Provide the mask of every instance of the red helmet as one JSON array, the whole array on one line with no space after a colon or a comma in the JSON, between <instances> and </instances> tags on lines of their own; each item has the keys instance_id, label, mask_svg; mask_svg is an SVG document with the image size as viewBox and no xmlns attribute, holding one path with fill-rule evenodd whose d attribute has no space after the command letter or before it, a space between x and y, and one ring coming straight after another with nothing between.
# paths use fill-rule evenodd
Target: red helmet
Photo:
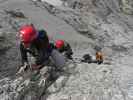
<instances>
[{"instance_id":1,"label":"red helmet","mask_svg":"<svg viewBox=\"0 0 133 100\"><path fill-rule=\"evenodd\" d=\"M55 44L56 48L60 49L61 48L64 46L64 41L62 40L56 40Z\"/></svg>"},{"instance_id":2,"label":"red helmet","mask_svg":"<svg viewBox=\"0 0 133 100\"><path fill-rule=\"evenodd\" d=\"M31 41L37 37L37 32L33 25L24 25L26 26L22 26L19 31L20 35L20 37L24 43L28 43L33 42Z\"/></svg>"}]
</instances>

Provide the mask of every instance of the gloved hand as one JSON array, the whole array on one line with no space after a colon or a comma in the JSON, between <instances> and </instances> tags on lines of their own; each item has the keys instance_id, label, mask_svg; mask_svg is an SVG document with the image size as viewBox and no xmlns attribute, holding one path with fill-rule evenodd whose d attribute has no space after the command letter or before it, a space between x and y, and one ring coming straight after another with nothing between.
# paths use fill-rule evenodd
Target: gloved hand
<instances>
[{"instance_id":1,"label":"gloved hand","mask_svg":"<svg viewBox=\"0 0 133 100\"><path fill-rule=\"evenodd\" d=\"M22 66L25 72L30 66L28 63L29 62L24 62L24 65Z\"/></svg>"},{"instance_id":2,"label":"gloved hand","mask_svg":"<svg viewBox=\"0 0 133 100\"><path fill-rule=\"evenodd\" d=\"M24 62L24 63L20 68L16 74L17 75L21 74L29 68L29 64L26 62Z\"/></svg>"}]
</instances>

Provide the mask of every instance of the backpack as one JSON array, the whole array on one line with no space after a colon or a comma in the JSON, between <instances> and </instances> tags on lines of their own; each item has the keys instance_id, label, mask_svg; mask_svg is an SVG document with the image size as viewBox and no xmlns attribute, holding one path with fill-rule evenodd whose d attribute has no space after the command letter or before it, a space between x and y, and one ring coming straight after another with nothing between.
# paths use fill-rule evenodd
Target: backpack
<instances>
[{"instance_id":1,"label":"backpack","mask_svg":"<svg viewBox=\"0 0 133 100\"><path fill-rule=\"evenodd\" d=\"M91 58L90 54L85 54L85 56L84 54L82 58L84 59L81 61L85 62L90 63L92 62L92 56Z\"/></svg>"}]
</instances>

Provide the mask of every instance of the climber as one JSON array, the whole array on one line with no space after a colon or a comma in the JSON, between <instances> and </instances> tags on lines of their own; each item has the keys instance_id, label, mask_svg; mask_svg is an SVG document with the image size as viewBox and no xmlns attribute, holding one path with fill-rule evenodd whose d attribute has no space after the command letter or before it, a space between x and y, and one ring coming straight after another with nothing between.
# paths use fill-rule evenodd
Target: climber
<instances>
[{"instance_id":1,"label":"climber","mask_svg":"<svg viewBox=\"0 0 133 100\"><path fill-rule=\"evenodd\" d=\"M40 66L44 61L48 59L50 54L51 50L49 47L49 40L47 34L45 30L39 30L37 31L34 26L33 24L29 25L25 25L20 28L19 32L20 40L21 40L20 43L20 49L22 62L22 66L26 66L25 67L29 65L28 63L28 59L27 54L28 53L35 57L36 59L35 64L36 62L36 66L37 68L40 67Z\"/></svg>"},{"instance_id":2,"label":"climber","mask_svg":"<svg viewBox=\"0 0 133 100\"><path fill-rule=\"evenodd\" d=\"M69 59L72 59L72 56L73 52L71 47L69 43L63 40L59 39L55 41L55 47L59 52L64 54L65 57Z\"/></svg>"},{"instance_id":3,"label":"climber","mask_svg":"<svg viewBox=\"0 0 133 100\"><path fill-rule=\"evenodd\" d=\"M19 32L19 36L21 41L20 42L20 48L22 64L23 69L27 69L28 65L29 67L28 57L27 53L31 54L34 58L35 56L35 63L33 68L38 69L40 69L42 67L44 66L41 66L48 62L50 55L52 59L52 61L54 61L55 66L59 68L60 68L65 65L65 58L54 48L51 45L49 41L49 39L46 31L42 29L43 30L36 30L33 24L30 25L25 25L20 28Z\"/></svg>"},{"instance_id":4,"label":"climber","mask_svg":"<svg viewBox=\"0 0 133 100\"><path fill-rule=\"evenodd\" d=\"M102 51L97 51L96 54L96 60L97 64L99 64L103 63L103 55Z\"/></svg>"},{"instance_id":5,"label":"climber","mask_svg":"<svg viewBox=\"0 0 133 100\"><path fill-rule=\"evenodd\" d=\"M103 63L103 54L101 50L100 51L96 51L96 52L95 56L91 56L90 54L84 54L81 60L81 62L90 63L95 63L99 64Z\"/></svg>"}]
</instances>

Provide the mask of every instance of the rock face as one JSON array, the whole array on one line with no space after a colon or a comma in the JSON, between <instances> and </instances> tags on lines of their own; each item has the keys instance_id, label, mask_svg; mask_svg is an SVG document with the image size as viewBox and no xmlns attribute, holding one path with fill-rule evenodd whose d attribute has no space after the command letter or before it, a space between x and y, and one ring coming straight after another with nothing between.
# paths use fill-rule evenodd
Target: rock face
<instances>
[{"instance_id":1,"label":"rock face","mask_svg":"<svg viewBox=\"0 0 133 100\"><path fill-rule=\"evenodd\" d=\"M43 0L26 0L20 1L16 0L12 0L9 2L4 1L0 5L1 10L0 15L0 55L0 65L1 63L0 72L1 77L0 84L0 100L133 100L133 83L132 79L133 71L132 64L133 55L132 51L133 47L133 33L132 4L132 0L61 0L62 4L55 6L51 0L52 3L46 2ZM20 62L20 58L18 46L16 48L16 37L19 26L32 22L38 27L42 27L46 29L51 36L58 36L55 38L62 38L68 40L74 51L74 61L68 61L68 65L64 67L62 71L52 69L53 66L46 66L38 72L36 71L30 72L32 71L25 72L23 76L16 77L15 74ZM84 53L88 53L93 56L95 55L95 51L100 47L104 54L104 64L98 65L94 63L89 64L80 62L80 59ZM73 28L77 31L75 35ZM63 35L58 34L63 32ZM67 26L69 23L69 27Z\"/></svg>"},{"instance_id":2,"label":"rock face","mask_svg":"<svg viewBox=\"0 0 133 100\"><path fill-rule=\"evenodd\" d=\"M122 6L122 2L121 1L109 0L111 1L103 0L95 0L91 1L83 0L77 1L71 0L73 1L64 1L65 3L67 2L68 6L64 8L62 8L52 7L55 9L53 10L51 9L49 4L44 4L44 7L46 7L50 13L54 14L54 15L59 17L66 21L66 22L74 27L79 33L84 35L96 42L96 45L92 46L94 47L97 45L101 46L104 49L109 48L113 50L113 51L117 49L113 48L115 47L121 51L126 51L126 48L128 48L128 50L131 50L132 46L132 36L133 38L132 31L132 24L133 26L132 16L124 15L120 7ZM131 37L129 37L125 34L127 34ZM128 40L128 45L127 43ZM69 6L69 10L68 8Z\"/></svg>"},{"instance_id":3,"label":"rock face","mask_svg":"<svg viewBox=\"0 0 133 100\"><path fill-rule=\"evenodd\" d=\"M14 80L12 80L8 78L6 78L0 81L0 86L1 84L0 91L0 99L3 100L44 100L46 99L49 92L57 92L61 90L65 85L68 79L69 79L69 75L73 73L69 73L68 70L75 71L73 70L75 66L72 63L70 67L66 67L69 68L63 71L65 72L63 72L52 70L53 68L52 69L53 65L50 69L50 66L46 66L39 71L41 72L33 71L31 73L30 69L28 72L22 73L25 75L19 76Z\"/></svg>"},{"instance_id":4,"label":"rock face","mask_svg":"<svg viewBox=\"0 0 133 100\"><path fill-rule=\"evenodd\" d=\"M46 2L54 6L61 6L62 5L62 1L60 0L55 0L57 1L53 0L49 1L50 0L41 0L42 2Z\"/></svg>"},{"instance_id":5,"label":"rock face","mask_svg":"<svg viewBox=\"0 0 133 100\"><path fill-rule=\"evenodd\" d=\"M8 45L7 47L7 43L8 43L6 38L5 33L1 32L0 35L0 42L1 40L0 48L1 46L0 50L3 51L9 47Z\"/></svg>"},{"instance_id":6,"label":"rock face","mask_svg":"<svg viewBox=\"0 0 133 100\"><path fill-rule=\"evenodd\" d=\"M133 14L133 1L131 0L121 0L122 6L122 10L125 12L123 13L129 14Z\"/></svg>"}]
</instances>

